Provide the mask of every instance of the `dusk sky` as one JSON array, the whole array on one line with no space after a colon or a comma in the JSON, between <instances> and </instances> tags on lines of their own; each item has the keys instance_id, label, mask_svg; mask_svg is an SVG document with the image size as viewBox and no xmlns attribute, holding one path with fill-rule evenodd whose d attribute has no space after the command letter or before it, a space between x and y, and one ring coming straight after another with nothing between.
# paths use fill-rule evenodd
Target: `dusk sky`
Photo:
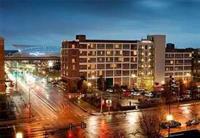
<instances>
[{"instance_id":1,"label":"dusk sky","mask_svg":"<svg viewBox=\"0 0 200 138\"><path fill-rule=\"evenodd\" d=\"M5 37L6 49L11 49L12 44L46 45L58 47L60 46L62 40L70 40L74 39L76 34L86 34L88 38L99 39L139 39L144 38L149 34L167 34L167 42L175 43L177 47L193 47L197 48L200 47L200 0L0 0L0 36Z\"/></svg>"}]
</instances>

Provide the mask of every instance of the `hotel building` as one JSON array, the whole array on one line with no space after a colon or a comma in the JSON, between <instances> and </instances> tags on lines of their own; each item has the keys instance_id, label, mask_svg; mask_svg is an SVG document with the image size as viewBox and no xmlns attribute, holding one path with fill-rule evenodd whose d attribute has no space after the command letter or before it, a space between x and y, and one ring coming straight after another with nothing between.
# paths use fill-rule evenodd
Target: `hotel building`
<instances>
[{"instance_id":1,"label":"hotel building","mask_svg":"<svg viewBox=\"0 0 200 138\"><path fill-rule=\"evenodd\" d=\"M176 49L174 45L175 44L167 44L166 48L165 57L165 80L168 81L169 77L169 76L173 76L176 80L183 80L183 82L188 84L192 79L192 59L193 49L185 48L187 49Z\"/></svg>"},{"instance_id":2,"label":"hotel building","mask_svg":"<svg viewBox=\"0 0 200 138\"><path fill-rule=\"evenodd\" d=\"M115 84L123 85L127 85L129 87L135 87L135 86L149 89L149 88L153 86L154 82L163 82L165 78L165 55L165 39L165 35L149 35L146 39L138 40L99 40L87 39L85 35L77 35L76 40L72 41L62 41L61 58L61 75L62 79L68 81L69 87L73 87L75 85L73 83L80 79L81 76L83 76L89 81L96 85L97 80L99 76L103 76L106 80L108 86L111 86Z\"/></svg>"},{"instance_id":3,"label":"hotel building","mask_svg":"<svg viewBox=\"0 0 200 138\"><path fill-rule=\"evenodd\" d=\"M192 73L193 79L195 82L199 82L200 84L200 49L194 49L192 63Z\"/></svg>"},{"instance_id":4,"label":"hotel building","mask_svg":"<svg viewBox=\"0 0 200 138\"><path fill-rule=\"evenodd\" d=\"M4 64L4 39L0 37L0 92L5 92L5 79Z\"/></svg>"}]
</instances>

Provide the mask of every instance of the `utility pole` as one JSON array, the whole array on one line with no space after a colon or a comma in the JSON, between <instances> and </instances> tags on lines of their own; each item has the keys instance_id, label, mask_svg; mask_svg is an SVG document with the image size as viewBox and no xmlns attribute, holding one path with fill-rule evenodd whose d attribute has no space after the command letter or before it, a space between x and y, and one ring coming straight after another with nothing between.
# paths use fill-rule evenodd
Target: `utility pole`
<instances>
[{"instance_id":1,"label":"utility pole","mask_svg":"<svg viewBox=\"0 0 200 138\"><path fill-rule=\"evenodd\" d=\"M101 102L100 113L104 112L103 111L103 106L102 102L103 98L102 94L104 90L104 86L105 88L104 84L105 86L104 82L105 84L103 77L102 79L101 82L102 80L103 90L101 90Z\"/></svg>"}]
</instances>

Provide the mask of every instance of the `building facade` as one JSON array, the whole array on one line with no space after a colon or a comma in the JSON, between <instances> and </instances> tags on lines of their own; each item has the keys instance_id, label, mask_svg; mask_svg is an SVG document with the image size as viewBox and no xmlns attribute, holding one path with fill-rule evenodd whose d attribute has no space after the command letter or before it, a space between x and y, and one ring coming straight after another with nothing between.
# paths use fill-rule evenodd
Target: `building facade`
<instances>
[{"instance_id":1,"label":"building facade","mask_svg":"<svg viewBox=\"0 0 200 138\"><path fill-rule=\"evenodd\" d=\"M192 74L194 82L199 82L200 84L200 49L194 49L192 63Z\"/></svg>"},{"instance_id":2,"label":"building facade","mask_svg":"<svg viewBox=\"0 0 200 138\"><path fill-rule=\"evenodd\" d=\"M0 37L0 92L5 92L5 78L4 63L4 39Z\"/></svg>"},{"instance_id":3,"label":"building facade","mask_svg":"<svg viewBox=\"0 0 200 138\"><path fill-rule=\"evenodd\" d=\"M72 41L62 41L61 58L61 76L63 80L67 80L72 87L72 82L76 82L82 75L90 82L96 85L97 80L101 75L105 78L108 86L111 86L115 84L124 85L131 87L136 87L148 88L152 87L154 82L159 82L164 81L165 59L164 55L165 55L165 35L152 35L147 37L147 39L137 40L97 40L87 39L85 35L77 35L76 40Z\"/></svg>"},{"instance_id":4,"label":"building facade","mask_svg":"<svg viewBox=\"0 0 200 138\"><path fill-rule=\"evenodd\" d=\"M166 48L165 59L165 81L167 82L169 80L170 76L174 76L172 77L176 79L174 80L179 80L183 81L183 83L187 85L191 82L192 78L192 59L193 49L185 48L187 49L176 49L174 44L167 44Z\"/></svg>"}]
</instances>

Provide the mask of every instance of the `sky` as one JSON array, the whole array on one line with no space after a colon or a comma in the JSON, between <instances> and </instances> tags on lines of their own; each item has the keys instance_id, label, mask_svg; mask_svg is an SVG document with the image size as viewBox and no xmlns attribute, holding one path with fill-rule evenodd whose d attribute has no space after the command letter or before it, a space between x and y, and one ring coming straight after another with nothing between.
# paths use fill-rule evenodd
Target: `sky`
<instances>
[{"instance_id":1,"label":"sky","mask_svg":"<svg viewBox=\"0 0 200 138\"><path fill-rule=\"evenodd\" d=\"M91 39L112 39L139 40L151 34L165 34L167 38L167 42L175 43L178 48L192 47L196 48L200 48L200 0L0 0L0 36L4 37L5 41L6 49L13 49L12 45L15 44L31 45L48 46L54 47L55 49L60 47L62 40L73 40L77 34L84 34Z\"/></svg>"}]
</instances>

